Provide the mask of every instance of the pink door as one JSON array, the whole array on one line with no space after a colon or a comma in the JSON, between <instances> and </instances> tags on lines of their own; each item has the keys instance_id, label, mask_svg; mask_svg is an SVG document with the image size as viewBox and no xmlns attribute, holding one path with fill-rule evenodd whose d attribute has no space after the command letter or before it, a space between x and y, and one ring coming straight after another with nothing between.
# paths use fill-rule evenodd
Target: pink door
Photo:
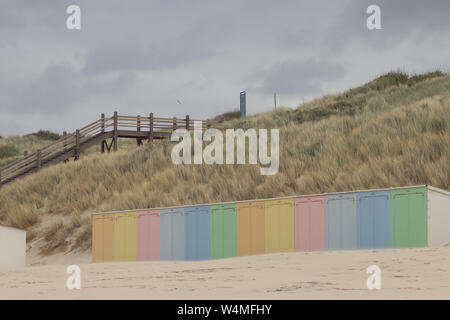
<instances>
[{"instance_id":1,"label":"pink door","mask_svg":"<svg viewBox=\"0 0 450 320\"><path fill-rule=\"evenodd\" d=\"M149 210L147 211L143 211L138 213L138 250L137 255L138 261L159 260L160 258L160 210Z\"/></svg>"},{"instance_id":2,"label":"pink door","mask_svg":"<svg viewBox=\"0 0 450 320\"><path fill-rule=\"evenodd\" d=\"M312 196L310 197L302 197L295 199L295 251L312 251L325 250L325 196Z\"/></svg>"}]
</instances>

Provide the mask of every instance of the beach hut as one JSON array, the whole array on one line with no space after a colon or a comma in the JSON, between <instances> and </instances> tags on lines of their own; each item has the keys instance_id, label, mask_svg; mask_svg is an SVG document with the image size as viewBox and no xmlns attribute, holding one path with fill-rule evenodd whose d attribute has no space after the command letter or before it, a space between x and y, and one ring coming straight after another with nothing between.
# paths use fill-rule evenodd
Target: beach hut
<instances>
[{"instance_id":1,"label":"beach hut","mask_svg":"<svg viewBox=\"0 0 450 320\"><path fill-rule=\"evenodd\" d=\"M0 226L0 267L25 267L26 263L26 231L14 228L4 226Z\"/></svg>"}]
</instances>

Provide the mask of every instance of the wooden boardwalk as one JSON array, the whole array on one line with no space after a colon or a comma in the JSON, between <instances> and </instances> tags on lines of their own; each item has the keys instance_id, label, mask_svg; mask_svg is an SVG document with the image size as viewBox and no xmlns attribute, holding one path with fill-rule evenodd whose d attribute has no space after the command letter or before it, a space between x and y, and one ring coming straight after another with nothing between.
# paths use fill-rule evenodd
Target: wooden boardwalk
<instances>
[{"instance_id":1,"label":"wooden boardwalk","mask_svg":"<svg viewBox=\"0 0 450 320\"><path fill-rule=\"evenodd\" d=\"M144 140L151 141L170 138L171 134L175 129L182 128L189 130L193 130L194 126L194 121L187 116L183 119L171 118L155 118L151 112L148 117L138 116L121 116L115 111L113 117L106 117L103 113L100 119L72 133L68 134L64 133L61 138L36 152L20 158L0 169L0 186L12 181L25 175L38 171L42 168L46 167L67 161L71 158L78 160L81 152L97 144L100 144L102 153L106 151L117 151L117 143L119 138L132 138L137 140L137 144L141 145ZM203 130L209 128L212 123L208 120L201 120Z\"/></svg>"}]
</instances>

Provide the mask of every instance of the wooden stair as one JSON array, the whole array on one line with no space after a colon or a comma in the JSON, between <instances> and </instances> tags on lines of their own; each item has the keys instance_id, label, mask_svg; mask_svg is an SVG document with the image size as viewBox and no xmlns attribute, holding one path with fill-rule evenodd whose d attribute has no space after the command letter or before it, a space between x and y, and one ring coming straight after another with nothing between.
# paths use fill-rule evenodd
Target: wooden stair
<instances>
[{"instance_id":1,"label":"wooden stair","mask_svg":"<svg viewBox=\"0 0 450 320\"><path fill-rule=\"evenodd\" d=\"M70 134L66 134L56 141L32 154L28 155L16 160L0 169L0 187L19 178L38 171L43 168L67 161L71 158L78 160L81 152L95 145L100 144L102 152L106 151L117 151L117 142L119 138L129 138L136 139L138 145L142 144L142 140L146 140L151 141L170 138L172 132L177 129L182 128L189 130L194 130L194 123L201 126L202 130L209 128L212 123L208 120L192 120L187 115L185 119L167 118L155 118L151 112L149 117L135 116L119 116L116 111L113 117L106 118L103 113L100 119Z\"/></svg>"}]
</instances>

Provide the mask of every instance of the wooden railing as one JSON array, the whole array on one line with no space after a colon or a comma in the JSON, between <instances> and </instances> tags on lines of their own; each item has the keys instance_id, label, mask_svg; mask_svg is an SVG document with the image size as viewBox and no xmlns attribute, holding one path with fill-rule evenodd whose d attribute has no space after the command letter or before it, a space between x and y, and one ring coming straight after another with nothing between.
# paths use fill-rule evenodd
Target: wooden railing
<instances>
[{"instance_id":1,"label":"wooden railing","mask_svg":"<svg viewBox=\"0 0 450 320\"><path fill-rule=\"evenodd\" d=\"M80 153L83 149L85 143L94 139L102 139L102 153L104 150L104 143L106 139L111 138L111 143L114 151L117 151L117 141L119 137L134 138L141 140L147 138L150 143L154 139L168 138L175 129L184 128L190 130L194 130L194 120L187 116L181 119L173 118L155 118L151 112L148 116L123 116L114 111L113 117L105 117L103 113L100 119L88 125L69 134L64 134L60 139L33 153L16 160L0 169L0 186L5 183L9 182L22 175L31 171L37 171L50 162L62 156L61 161L55 161L60 162L72 156L75 160L79 158ZM213 123L208 120L197 120L201 122L202 131L208 129Z\"/></svg>"}]
</instances>

